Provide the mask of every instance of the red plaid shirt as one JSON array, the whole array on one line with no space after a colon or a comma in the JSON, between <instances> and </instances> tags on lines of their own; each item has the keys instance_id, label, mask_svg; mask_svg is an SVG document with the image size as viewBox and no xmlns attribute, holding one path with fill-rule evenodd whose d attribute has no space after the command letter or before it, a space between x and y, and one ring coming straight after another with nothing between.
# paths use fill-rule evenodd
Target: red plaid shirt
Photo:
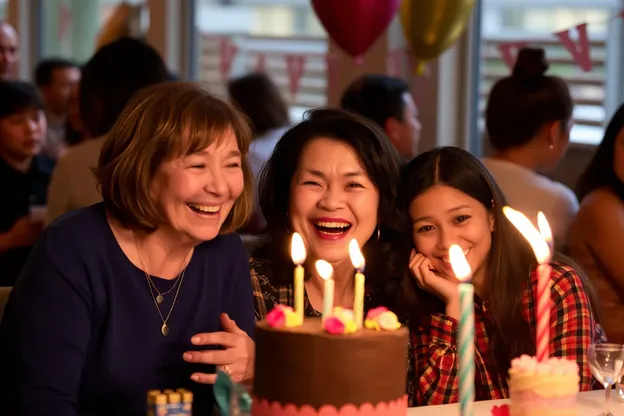
<instances>
[{"instance_id":1,"label":"red plaid shirt","mask_svg":"<svg viewBox=\"0 0 624 416\"><path fill-rule=\"evenodd\" d=\"M551 310L551 326L550 355L576 360L580 369L580 387L582 391L593 389L592 377L587 361L588 346L593 342L606 342L606 337L600 326L592 318L588 299L579 276L573 268L559 263L552 263ZM456 343L457 321L443 314L433 314L412 331L412 347L415 363L414 395L415 405L430 405L458 402L457 358ZM475 298L475 400L503 399L509 396L506 380L497 371L495 361L489 349L489 337L485 325L491 325L488 302ZM537 275L534 271L531 275L531 287L526 290L522 300L524 308L524 318L533 328L535 324L535 303Z\"/></svg>"}]
</instances>

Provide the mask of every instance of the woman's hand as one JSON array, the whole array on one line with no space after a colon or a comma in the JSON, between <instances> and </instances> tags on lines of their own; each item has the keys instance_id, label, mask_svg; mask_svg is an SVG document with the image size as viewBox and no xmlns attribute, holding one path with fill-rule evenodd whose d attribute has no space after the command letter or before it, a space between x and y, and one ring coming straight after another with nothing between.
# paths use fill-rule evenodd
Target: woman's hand
<instances>
[{"instance_id":1,"label":"woman's hand","mask_svg":"<svg viewBox=\"0 0 624 416\"><path fill-rule=\"evenodd\" d=\"M255 359L255 342L231 320L227 314L221 314L221 323L224 330L220 332L197 334L190 341L195 345L222 345L225 350L188 351L183 356L184 360L188 362L217 365L220 370L227 373L236 383L253 378ZM192 373L191 379L200 383L213 384L216 380L216 374Z\"/></svg>"},{"instance_id":2,"label":"woman's hand","mask_svg":"<svg viewBox=\"0 0 624 416\"><path fill-rule=\"evenodd\" d=\"M455 310L458 309L459 299L458 282L438 275L432 271L433 268L430 260L421 254L412 249L410 257L409 268L419 287L436 296L447 304L447 315L456 318L458 314Z\"/></svg>"}]
</instances>

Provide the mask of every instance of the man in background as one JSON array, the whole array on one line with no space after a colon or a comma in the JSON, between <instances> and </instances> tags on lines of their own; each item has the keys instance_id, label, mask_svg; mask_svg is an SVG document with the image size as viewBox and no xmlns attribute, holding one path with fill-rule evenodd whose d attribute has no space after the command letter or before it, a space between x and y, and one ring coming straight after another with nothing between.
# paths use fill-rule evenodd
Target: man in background
<instances>
[{"instance_id":1,"label":"man in background","mask_svg":"<svg viewBox=\"0 0 624 416\"><path fill-rule=\"evenodd\" d=\"M418 116L418 110L410 93L408 85L400 79L382 75L364 75L349 86L343 95L341 101L341 107L360 114L373 121L383 128L403 160L407 162L414 158L418 152L418 145L420 138L421 126Z\"/></svg>"},{"instance_id":2,"label":"man in background","mask_svg":"<svg viewBox=\"0 0 624 416\"><path fill-rule=\"evenodd\" d=\"M66 125L71 91L80 82L81 72L79 66L75 63L66 59L50 58L39 61L34 72L34 80L43 98L48 126L48 132L42 153L54 158L58 158L63 153L67 146L66 137Z\"/></svg>"},{"instance_id":3,"label":"man in background","mask_svg":"<svg viewBox=\"0 0 624 416\"><path fill-rule=\"evenodd\" d=\"M15 78L16 65L18 57L18 38L15 29L8 23L4 21L0 21L0 81L9 80Z\"/></svg>"}]
</instances>

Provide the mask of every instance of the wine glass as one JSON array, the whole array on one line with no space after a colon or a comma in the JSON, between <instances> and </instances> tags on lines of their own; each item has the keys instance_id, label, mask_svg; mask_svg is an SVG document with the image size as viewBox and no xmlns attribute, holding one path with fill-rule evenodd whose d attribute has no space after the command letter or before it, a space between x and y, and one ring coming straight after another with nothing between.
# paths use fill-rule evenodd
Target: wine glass
<instances>
[{"instance_id":1,"label":"wine glass","mask_svg":"<svg viewBox=\"0 0 624 416\"><path fill-rule=\"evenodd\" d=\"M605 387L605 404L604 411L600 416L613 416L609 409L609 404L610 394L614 384L619 381L622 376L622 372L624 365L624 345L616 344L590 344L588 352L588 360L592 375Z\"/></svg>"}]
</instances>

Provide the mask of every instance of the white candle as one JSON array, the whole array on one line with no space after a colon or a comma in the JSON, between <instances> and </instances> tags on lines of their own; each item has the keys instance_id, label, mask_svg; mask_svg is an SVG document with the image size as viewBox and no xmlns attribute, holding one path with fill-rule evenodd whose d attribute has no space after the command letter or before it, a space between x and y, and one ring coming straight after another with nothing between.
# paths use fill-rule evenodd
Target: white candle
<instances>
[{"instance_id":1,"label":"white candle","mask_svg":"<svg viewBox=\"0 0 624 416\"><path fill-rule=\"evenodd\" d=\"M315 264L317 272L324 281L323 294L323 299L322 322L326 319L331 316L333 310L334 298L334 281L332 277L333 273L333 269L331 265L327 262L323 260L318 260Z\"/></svg>"},{"instance_id":2,"label":"white candle","mask_svg":"<svg viewBox=\"0 0 624 416\"><path fill-rule=\"evenodd\" d=\"M364 304L365 284L365 278L363 271L365 265L365 261L356 239L351 239L349 246L349 252L351 261L356 271L354 282L354 305L353 307L354 317L358 330L363 327Z\"/></svg>"},{"instance_id":3,"label":"white candle","mask_svg":"<svg viewBox=\"0 0 624 416\"><path fill-rule=\"evenodd\" d=\"M294 310L303 322L304 308L304 269L302 265L305 261L306 257L306 250L301 235L296 232L292 235L291 248L291 257L295 265L293 287L294 285Z\"/></svg>"}]
</instances>

